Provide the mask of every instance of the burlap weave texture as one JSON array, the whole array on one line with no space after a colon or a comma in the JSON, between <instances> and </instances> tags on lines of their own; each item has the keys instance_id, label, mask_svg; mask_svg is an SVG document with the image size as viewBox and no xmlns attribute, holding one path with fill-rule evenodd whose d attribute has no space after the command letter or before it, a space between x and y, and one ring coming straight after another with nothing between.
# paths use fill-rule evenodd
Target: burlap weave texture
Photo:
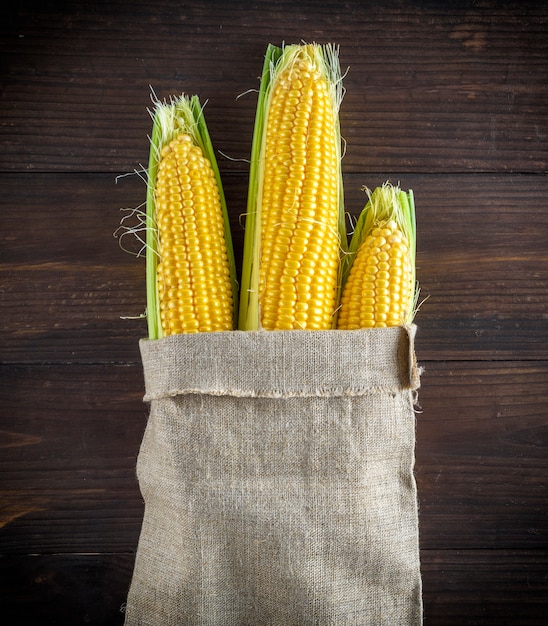
<instances>
[{"instance_id":1,"label":"burlap weave texture","mask_svg":"<svg viewBox=\"0 0 548 626\"><path fill-rule=\"evenodd\" d=\"M181 626L256 626L357 625L416 626L422 622L417 500L414 476L415 418L412 399L420 381L413 348L415 327L356 331L235 332L173 337L141 343L149 417L138 458L138 479L145 503L145 513L126 610L126 625Z\"/></svg>"}]
</instances>

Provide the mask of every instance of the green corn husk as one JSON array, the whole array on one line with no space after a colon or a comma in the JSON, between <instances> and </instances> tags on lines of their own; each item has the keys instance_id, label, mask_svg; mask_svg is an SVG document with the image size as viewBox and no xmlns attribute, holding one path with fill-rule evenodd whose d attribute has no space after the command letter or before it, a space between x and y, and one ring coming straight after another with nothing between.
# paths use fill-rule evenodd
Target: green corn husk
<instances>
[{"instance_id":1,"label":"green corn husk","mask_svg":"<svg viewBox=\"0 0 548 626\"><path fill-rule=\"evenodd\" d=\"M224 222L224 232L230 268L234 308L234 328L237 322L238 287L233 246L225 198L217 162L205 119L202 106L197 96L188 96L183 94L167 101L155 103L153 114L153 124L150 148L147 185L146 210L146 270L148 335L150 339L157 339L163 336L160 320L158 290L156 276L158 256L157 246L158 242L156 221L155 192L157 171L162 148L182 132L188 134L201 149L210 162L218 185Z\"/></svg>"}]
</instances>

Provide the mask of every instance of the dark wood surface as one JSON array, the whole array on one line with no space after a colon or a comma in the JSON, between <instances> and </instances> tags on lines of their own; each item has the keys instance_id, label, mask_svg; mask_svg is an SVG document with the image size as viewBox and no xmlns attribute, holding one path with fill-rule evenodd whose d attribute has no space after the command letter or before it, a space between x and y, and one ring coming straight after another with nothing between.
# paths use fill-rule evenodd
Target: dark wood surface
<instances>
[{"instance_id":1,"label":"dark wood surface","mask_svg":"<svg viewBox=\"0 0 548 626\"><path fill-rule=\"evenodd\" d=\"M140 174L148 159L150 90L161 98L187 91L207 101L206 116L219 158L240 263L249 156L259 75L266 44L304 40L337 43L346 77L341 123L347 146L343 164L347 211L356 215L364 203L363 185L371 187L389 179L415 191L418 228L418 273L425 301L418 315L417 356L424 368L417 418L416 474L418 482L425 625L545 625L548 605L548 287L548 6L543 2L448 1L246 2L219 1L45 2L18 1L0 9L0 143L0 316L0 607L13 625L121 625L143 511L134 468L147 416L137 340L144 335L144 261L122 251L114 234L123 214L144 202L145 186Z\"/></svg>"}]
</instances>

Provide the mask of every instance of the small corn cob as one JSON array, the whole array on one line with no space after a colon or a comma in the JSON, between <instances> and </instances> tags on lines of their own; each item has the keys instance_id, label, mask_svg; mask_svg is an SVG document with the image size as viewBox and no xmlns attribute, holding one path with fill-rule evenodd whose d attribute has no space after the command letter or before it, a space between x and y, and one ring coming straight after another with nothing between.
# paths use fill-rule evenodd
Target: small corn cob
<instances>
[{"instance_id":1,"label":"small corn cob","mask_svg":"<svg viewBox=\"0 0 548 626\"><path fill-rule=\"evenodd\" d=\"M337 53L334 47L302 44L280 48L268 46L259 97L253 142L247 214L246 218L239 326L243 330L263 329L270 330L327 329L333 326L338 290L341 243L345 242L340 159L341 155L338 111L342 96L341 79Z\"/></svg>"},{"instance_id":2,"label":"small corn cob","mask_svg":"<svg viewBox=\"0 0 548 626\"><path fill-rule=\"evenodd\" d=\"M412 322L416 303L415 270L415 225L413 195L411 191L407 194L387 183L372 193L358 221L349 249L349 267L345 268L341 302L337 320L337 328L345 330L364 328L397 326Z\"/></svg>"},{"instance_id":3,"label":"small corn cob","mask_svg":"<svg viewBox=\"0 0 548 626\"><path fill-rule=\"evenodd\" d=\"M183 94L167 103L156 102L148 175L147 216L147 315L150 339L154 339L173 334L230 330L234 328L236 292L234 258L225 202L219 174L200 103L196 96L189 98Z\"/></svg>"}]
</instances>

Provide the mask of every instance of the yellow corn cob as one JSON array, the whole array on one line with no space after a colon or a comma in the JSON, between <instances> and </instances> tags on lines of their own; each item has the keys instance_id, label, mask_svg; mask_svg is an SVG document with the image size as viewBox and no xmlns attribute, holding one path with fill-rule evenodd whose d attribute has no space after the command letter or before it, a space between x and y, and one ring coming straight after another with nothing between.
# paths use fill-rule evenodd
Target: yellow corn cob
<instances>
[{"instance_id":1,"label":"yellow corn cob","mask_svg":"<svg viewBox=\"0 0 548 626\"><path fill-rule=\"evenodd\" d=\"M241 313L240 328L262 328L268 330L313 329L332 328L338 290L341 194L340 173L340 142L338 126L339 85L336 79L338 65L333 49L323 49L317 45L295 45L284 48L273 72L265 106L257 190L249 189L256 204L251 207L246 230L251 227L251 215L258 233L246 241L246 247L259 246L257 283L247 282L244 273L242 291L251 301L256 298L257 319L250 321L252 306ZM244 266L249 249L244 251Z\"/></svg>"},{"instance_id":2,"label":"yellow corn cob","mask_svg":"<svg viewBox=\"0 0 548 626\"><path fill-rule=\"evenodd\" d=\"M200 122L195 117L203 115L196 100L189 100L184 97L169 105L160 105L156 116L161 137L157 139L159 154L153 192L154 218L156 239L155 256L158 337L186 333L224 331L233 329L234 303L231 260L231 242L228 235L220 183L211 161L203 150L209 145L199 133Z\"/></svg>"},{"instance_id":3,"label":"yellow corn cob","mask_svg":"<svg viewBox=\"0 0 548 626\"><path fill-rule=\"evenodd\" d=\"M356 233L360 240L350 270L343 289L336 327L345 330L364 328L398 326L412 321L415 299L414 238L414 222L412 197L389 185L385 185L373 193L362 218L363 229Z\"/></svg>"},{"instance_id":4,"label":"yellow corn cob","mask_svg":"<svg viewBox=\"0 0 548 626\"><path fill-rule=\"evenodd\" d=\"M191 332L232 330L232 295L218 189L211 166L199 147L193 144L190 135L181 134L162 150L162 159L159 164L156 190L159 254L157 273L161 321L164 335Z\"/></svg>"}]
</instances>

